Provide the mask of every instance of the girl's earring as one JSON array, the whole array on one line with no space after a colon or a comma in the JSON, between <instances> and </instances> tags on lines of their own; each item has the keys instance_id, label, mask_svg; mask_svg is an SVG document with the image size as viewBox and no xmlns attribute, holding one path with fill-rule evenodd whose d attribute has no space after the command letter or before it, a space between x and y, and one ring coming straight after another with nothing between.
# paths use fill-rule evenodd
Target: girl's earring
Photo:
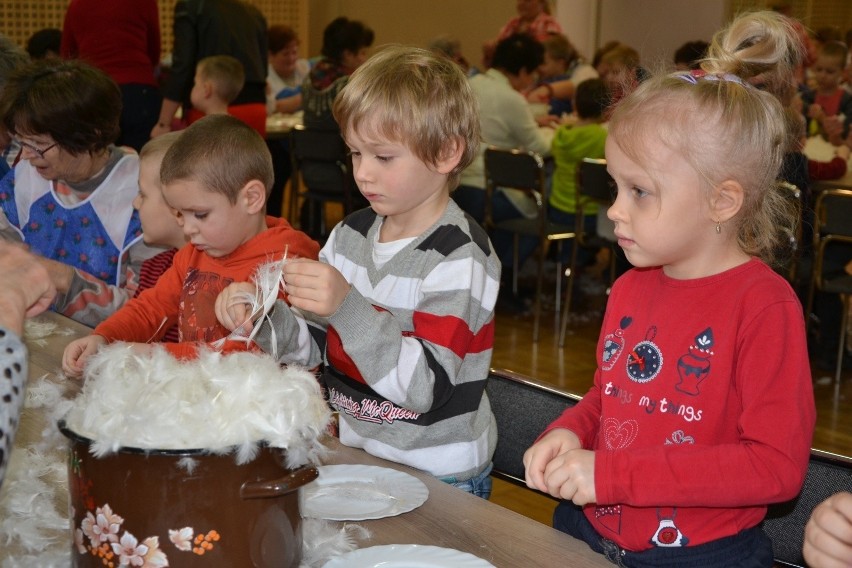
<instances>
[{"instance_id":1,"label":"girl's earring","mask_svg":"<svg viewBox=\"0 0 852 568\"><path fill-rule=\"evenodd\" d=\"M715 229L716 234L721 234L721 230L722 230L720 221L717 221L717 223Z\"/></svg>"}]
</instances>

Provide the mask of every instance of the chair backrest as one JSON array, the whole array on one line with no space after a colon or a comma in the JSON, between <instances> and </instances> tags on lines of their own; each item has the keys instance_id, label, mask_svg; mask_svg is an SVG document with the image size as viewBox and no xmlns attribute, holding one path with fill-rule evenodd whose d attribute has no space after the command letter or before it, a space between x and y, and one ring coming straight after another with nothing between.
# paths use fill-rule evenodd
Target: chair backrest
<instances>
[{"instance_id":1,"label":"chair backrest","mask_svg":"<svg viewBox=\"0 0 852 568\"><path fill-rule=\"evenodd\" d=\"M494 467L493 471L496 476L524 486L524 475L523 454L534 442L549 424L567 408L574 405L580 400L579 396L573 395L507 370L492 369L489 375L486 391L497 424L498 439L493 461Z\"/></svg>"},{"instance_id":2,"label":"chair backrest","mask_svg":"<svg viewBox=\"0 0 852 568\"><path fill-rule=\"evenodd\" d=\"M814 508L829 496L841 491L852 491L852 459L847 457L818 450L812 450L804 485L799 495L794 500L770 506L762 527L772 541L774 559L778 564L801 567L805 566L802 554L805 526Z\"/></svg>"},{"instance_id":3,"label":"chair backrest","mask_svg":"<svg viewBox=\"0 0 852 568\"><path fill-rule=\"evenodd\" d=\"M586 210L586 205L589 199L602 208L607 208L612 205L614 196L614 182L607 170L607 160L586 157L577 165L575 194L576 198L576 209L578 218L585 215L589 214ZM606 218L598 215L598 236L610 241L615 240L613 232L614 224ZM585 242L584 228L583 223L577 222L577 231L580 242ZM602 223L607 226L602 227Z\"/></svg>"},{"instance_id":4,"label":"chair backrest","mask_svg":"<svg viewBox=\"0 0 852 568\"><path fill-rule=\"evenodd\" d=\"M346 144L338 131L307 129L299 124L290 131L290 153L292 158L294 181L300 179L307 192L320 195L327 199L345 201L351 197L352 185L351 167Z\"/></svg>"},{"instance_id":5,"label":"chair backrest","mask_svg":"<svg viewBox=\"0 0 852 568\"><path fill-rule=\"evenodd\" d=\"M525 191L537 191L543 194L545 179L543 159L537 153L514 149L501 149L489 146L484 153L484 161L486 180L486 185L490 184L492 188L503 187L517 189Z\"/></svg>"}]
</instances>

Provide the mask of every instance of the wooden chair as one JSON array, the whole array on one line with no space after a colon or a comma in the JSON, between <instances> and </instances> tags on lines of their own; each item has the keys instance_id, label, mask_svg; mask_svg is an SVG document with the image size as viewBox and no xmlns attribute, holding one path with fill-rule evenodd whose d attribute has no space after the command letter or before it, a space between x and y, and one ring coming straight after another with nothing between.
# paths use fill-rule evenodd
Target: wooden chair
<instances>
[{"instance_id":1,"label":"wooden chair","mask_svg":"<svg viewBox=\"0 0 852 568\"><path fill-rule=\"evenodd\" d=\"M557 260L555 278L557 323L560 313L562 276L561 251L562 241L575 238L574 227L552 223L548 220L544 165L543 159L537 153L518 150L507 150L490 147L485 150L484 158L486 183L485 224L489 230L496 229L514 233L513 290L517 291L518 255L519 236L523 235L537 237L539 241L538 263L534 309L534 319L533 342L537 342L539 338L541 311L541 299L543 286L545 262L550 244L555 241L557 245ZM529 196L536 205L538 214L532 219L523 217L499 222L494 221L492 215L492 200L494 193L499 188L507 188L520 190ZM566 273L568 277L566 302L570 302L570 294L573 283L573 265Z\"/></svg>"},{"instance_id":2,"label":"wooden chair","mask_svg":"<svg viewBox=\"0 0 852 568\"><path fill-rule=\"evenodd\" d=\"M291 224L298 225L299 213L298 206L300 197L306 200L310 209L309 219L317 218L316 207L320 207L319 226L299 227L313 237L323 240L328 236L329 231L325 223L324 207L327 202L337 202L342 204L344 216L354 210L356 190L348 150L339 132L309 129L297 124L290 132L290 151L292 163L291 192L288 211Z\"/></svg>"},{"instance_id":3,"label":"wooden chair","mask_svg":"<svg viewBox=\"0 0 852 568\"><path fill-rule=\"evenodd\" d=\"M584 247L596 249L606 247L610 249L609 278L609 287L615 279L615 253L616 241L607 239L604 231L600 230L600 217L598 221L599 229L598 234L590 235L585 230L583 221L585 215L588 215L589 203L597 204L599 208L607 208L611 206L613 201L613 181L606 168L606 159L584 158L577 167L577 173L575 190L576 202L576 236L572 258L572 268L576 265L577 252L579 247ZM567 299L563 304L559 337L559 346L563 347L566 340L570 303Z\"/></svg>"},{"instance_id":4,"label":"wooden chair","mask_svg":"<svg viewBox=\"0 0 852 568\"><path fill-rule=\"evenodd\" d=\"M811 455L805 480L802 490L796 498L788 502L771 505L763 524L763 528L772 541L773 553L777 565L800 567L805 567L802 551L804 540L804 528L814 508L825 499L840 491L852 491L852 458L813 449Z\"/></svg>"},{"instance_id":5,"label":"wooden chair","mask_svg":"<svg viewBox=\"0 0 852 568\"><path fill-rule=\"evenodd\" d=\"M807 321L809 322L813 307L814 292L818 290L829 294L838 294L842 301L842 308L840 337L838 345L835 379L836 390L839 389L843 357L845 349L846 335L852 290L852 276L844 271L837 274L826 274L824 267L826 253L832 251L836 253L846 253L848 261L852 256L852 190L840 189L829 189L821 192L816 199L814 221L814 256L806 307Z\"/></svg>"},{"instance_id":6,"label":"wooden chair","mask_svg":"<svg viewBox=\"0 0 852 568\"><path fill-rule=\"evenodd\" d=\"M563 392L551 386L503 369L492 369L489 375L486 391L497 424L498 439L493 461L493 474L497 477L525 487L524 475L523 454L534 442L549 424L567 408L574 405L580 400L579 396Z\"/></svg>"}]
</instances>

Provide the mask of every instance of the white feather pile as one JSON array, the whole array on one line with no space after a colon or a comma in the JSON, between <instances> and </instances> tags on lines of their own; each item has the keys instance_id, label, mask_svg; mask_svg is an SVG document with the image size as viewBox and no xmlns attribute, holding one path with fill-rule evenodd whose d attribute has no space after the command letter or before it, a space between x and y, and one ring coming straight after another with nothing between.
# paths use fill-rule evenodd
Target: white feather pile
<instances>
[{"instance_id":1,"label":"white feather pile","mask_svg":"<svg viewBox=\"0 0 852 568\"><path fill-rule=\"evenodd\" d=\"M28 384L25 405L27 409L41 409L46 417L44 421L22 421L18 435L35 441L28 448L19 448L12 453L0 499L0 548L17 551L4 557L2 567L65 567L70 565L69 521L67 497L67 466L66 462L67 442L56 427L56 416L69 406L70 402L63 399L64 387L43 378ZM24 431L33 428L40 431Z\"/></svg>"},{"instance_id":2,"label":"white feather pile","mask_svg":"<svg viewBox=\"0 0 852 568\"><path fill-rule=\"evenodd\" d=\"M236 451L238 465L250 461L256 453L260 442L287 450L287 466L292 468L308 463L317 463L325 449L319 441L330 418L330 412L323 398L316 378L304 369L294 367L282 368L268 355L244 352L224 355L211 351L202 351L194 361L177 361L160 346L155 346L150 355L137 356L121 342L100 349L87 365L85 385L66 418L69 428L81 435L94 440L90 451L98 457L128 446L147 449L203 449L213 453L228 453Z\"/></svg>"}]
</instances>

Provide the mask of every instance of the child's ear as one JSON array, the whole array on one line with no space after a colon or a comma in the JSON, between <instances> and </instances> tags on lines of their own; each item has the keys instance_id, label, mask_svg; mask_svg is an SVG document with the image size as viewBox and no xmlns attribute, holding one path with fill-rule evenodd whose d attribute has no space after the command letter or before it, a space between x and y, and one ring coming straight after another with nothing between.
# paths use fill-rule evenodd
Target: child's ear
<instances>
[{"instance_id":1,"label":"child's ear","mask_svg":"<svg viewBox=\"0 0 852 568\"><path fill-rule=\"evenodd\" d=\"M461 138L450 138L443 149L441 155L435 165L435 170L439 173L445 175L450 173L458 164L465 149L465 145Z\"/></svg>"},{"instance_id":2,"label":"child's ear","mask_svg":"<svg viewBox=\"0 0 852 568\"><path fill-rule=\"evenodd\" d=\"M250 180L241 190L238 198L250 214L255 214L265 210L267 196L265 186L260 180Z\"/></svg>"},{"instance_id":3,"label":"child's ear","mask_svg":"<svg viewBox=\"0 0 852 568\"><path fill-rule=\"evenodd\" d=\"M738 213L742 206L744 198L744 190L740 183L734 180L726 180L713 188L711 200L711 213L713 221L723 223L731 219Z\"/></svg>"}]
</instances>

